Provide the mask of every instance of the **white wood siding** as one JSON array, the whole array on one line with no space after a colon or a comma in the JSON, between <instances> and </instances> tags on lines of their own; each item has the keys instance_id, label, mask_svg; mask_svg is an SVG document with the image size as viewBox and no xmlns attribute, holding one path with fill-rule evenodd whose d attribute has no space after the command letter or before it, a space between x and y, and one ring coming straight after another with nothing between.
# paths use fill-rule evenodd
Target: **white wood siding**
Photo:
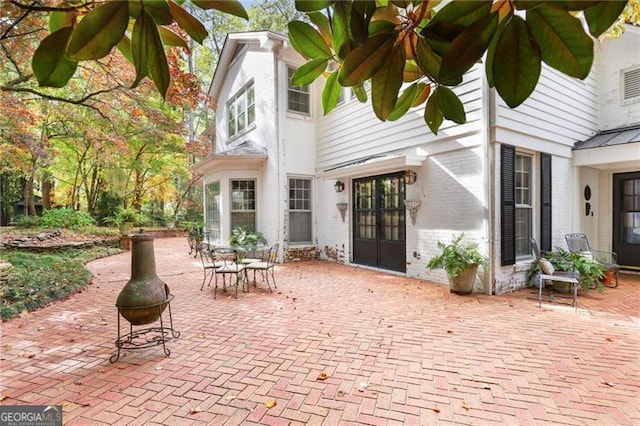
<instances>
[{"instance_id":1,"label":"white wood siding","mask_svg":"<svg viewBox=\"0 0 640 426\"><path fill-rule=\"evenodd\" d=\"M537 87L532 96L516 109L509 108L496 93L494 97L495 113L494 132L496 141L530 149L540 150L554 154L568 156L571 148L575 142L589 138L599 129L596 79L595 70L583 81L562 74L544 65L543 70ZM557 146L543 145L549 142Z\"/></svg>"},{"instance_id":2,"label":"white wood siding","mask_svg":"<svg viewBox=\"0 0 640 426\"><path fill-rule=\"evenodd\" d=\"M375 115L369 102L361 104L355 99L349 100L326 116L317 119L317 144L316 167L319 172L335 167L377 155L396 152L437 140L453 139L479 130L481 125L481 84L479 71L477 67L466 76L463 84L455 90L465 105L467 124L458 125L449 121L444 122L437 136L431 133L423 118L423 107L411 111L399 120L392 122L380 122Z\"/></svg>"}]
</instances>

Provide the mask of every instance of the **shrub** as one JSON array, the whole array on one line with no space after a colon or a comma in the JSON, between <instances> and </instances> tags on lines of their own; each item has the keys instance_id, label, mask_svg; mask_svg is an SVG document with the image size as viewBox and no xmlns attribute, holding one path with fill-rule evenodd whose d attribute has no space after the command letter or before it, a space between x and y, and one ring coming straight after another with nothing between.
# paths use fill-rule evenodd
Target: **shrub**
<instances>
[{"instance_id":1,"label":"shrub","mask_svg":"<svg viewBox=\"0 0 640 426\"><path fill-rule=\"evenodd\" d=\"M39 223L41 218L37 216L30 216L22 215L17 218L15 222L15 226L18 228L34 228L39 226Z\"/></svg>"},{"instance_id":2,"label":"shrub","mask_svg":"<svg viewBox=\"0 0 640 426\"><path fill-rule=\"evenodd\" d=\"M95 225L95 221L89 213L82 211L77 211L66 208L57 208L53 209L45 210L40 221L40 226L47 228L78 228L88 226Z\"/></svg>"}]
</instances>

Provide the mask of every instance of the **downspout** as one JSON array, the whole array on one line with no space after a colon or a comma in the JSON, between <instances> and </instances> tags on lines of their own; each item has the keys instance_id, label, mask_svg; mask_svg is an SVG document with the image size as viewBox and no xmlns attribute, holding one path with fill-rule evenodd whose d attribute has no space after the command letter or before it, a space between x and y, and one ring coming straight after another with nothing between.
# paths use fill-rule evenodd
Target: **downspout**
<instances>
[{"instance_id":1,"label":"downspout","mask_svg":"<svg viewBox=\"0 0 640 426\"><path fill-rule=\"evenodd\" d=\"M495 215L494 196L495 191L494 182L494 172L495 164L494 147L492 139L492 132L495 122L495 96L494 92L488 85L486 79L481 77L481 92L483 107L483 127L485 163L486 200L488 213L488 221L486 229L489 248L489 266L484 275L484 294L491 295L495 293L496 268L495 266L496 256L494 232Z\"/></svg>"},{"instance_id":2,"label":"downspout","mask_svg":"<svg viewBox=\"0 0 640 426\"><path fill-rule=\"evenodd\" d=\"M276 229L277 241L283 249L284 254L284 242L280 231L283 218L282 211L281 212L283 204L282 195L283 191L279 191L282 184L281 176L282 160L280 157L281 148L280 150L280 135L281 119L279 111L280 111L279 89L280 85L278 69L278 57L279 53L274 45L274 52L273 56L274 66L274 82L275 80L274 91L275 114L276 120L275 132L276 142L276 155L277 185L277 209L277 224ZM284 42L281 42L281 46L284 50Z\"/></svg>"}]
</instances>

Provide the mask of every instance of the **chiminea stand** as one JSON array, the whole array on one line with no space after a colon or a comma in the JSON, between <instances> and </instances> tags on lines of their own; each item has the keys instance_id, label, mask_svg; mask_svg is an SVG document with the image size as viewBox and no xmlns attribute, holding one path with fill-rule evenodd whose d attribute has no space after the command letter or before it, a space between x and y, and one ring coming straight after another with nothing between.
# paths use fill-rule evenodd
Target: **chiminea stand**
<instances>
[{"instance_id":1,"label":"chiminea stand","mask_svg":"<svg viewBox=\"0 0 640 426\"><path fill-rule=\"evenodd\" d=\"M114 363L120 358L121 350L134 350L147 348L162 345L165 355L169 356L171 352L166 346L165 343L173 338L179 338L180 332L174 330L173 326L170 302L174 297L170 293L165 301L148 306L132 307L122 308L128 310L143 309L153 310L155 308L158 310L160 327L148 327L143 329L133 330L133 326L130 322L129 333L121 337L120 316L121 318L121 308L118 306L118 317L117 321L118 331L118 336L115 344L118 352L110 357L110 362ZM169 320L169 327L165 327L163 321L162 312L168 306Z\"/></svg>"}]
</instances>

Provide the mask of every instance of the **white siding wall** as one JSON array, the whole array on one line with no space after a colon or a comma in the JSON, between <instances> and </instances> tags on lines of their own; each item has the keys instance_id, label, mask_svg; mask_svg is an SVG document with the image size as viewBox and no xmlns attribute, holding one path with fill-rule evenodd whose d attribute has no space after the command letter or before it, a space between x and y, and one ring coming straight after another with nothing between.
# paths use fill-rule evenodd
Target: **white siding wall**
<instances>
[{"instance_id":1,"label":"white siding wall","mask_svg":"<svg viewBox=\"0 0 640 426\"><path fill-rule=\"evenodd\" d=\"M319 117L317 121L317 154L316 159L318 172L376 155L401 151L433 141L448 139L452 140L478 130L481 117L480 86L480 75L477 67L465 77L465 82L455 90L465 104L465 109L468 124L460 125L445 120L437 136L432 134L426 125L423 116L423 107L413 110L399 120L392 122L380 122L373 112L370 101L361 105L355 98L338 107L328 115Z\"/></svg>"},{"instance_id":2,"label":"white siding wall","mask_svg":"<svg viewBox=\"0 0 640 426\"><path fill-rule=\"evenodd\" d=\"M495 93L495 141L555 154L569 156L571 148L575 142L589 138L599 129L596 81L595 70L583 81L566 76L548 67L544 66L537 88L529 99L515 109L509 108Z\"/></svg>"},{"instance_id":3,"label":"white siding wall","mask_svg":"<svg viewBox=\"0 0 640 426\"><path fill-rule=\"evenodd\" d=\"M335 180L326 180L319 178L316 182L315 188L316 192L314 207L316 227L316 237L318 249L320 250L322 258L343 263L350 263L351 243L351 237L350 230L352 219L351 188L351 182L345 181L345 190L340 193L336 193L334 187ZM347 203L348 205L345 215L344 222L336 205L338 203Z\"/></svg>"},{"instance_id":4,"label":"white siding wall","mask_svg":"<svg viewBox=\"0 0 640 426\"><path fill-rule=\"evenodd\" d=\"M640 35L640 28L629 28L619 39L607 40L601 42L596 42L597 66L599 75L600 125L601 130L613 129L640 123L640 102L623 105L621 101L621 82L622 70L636 66L640 66L640 55L639 51Z\"/></svg>"}]
</instances>

